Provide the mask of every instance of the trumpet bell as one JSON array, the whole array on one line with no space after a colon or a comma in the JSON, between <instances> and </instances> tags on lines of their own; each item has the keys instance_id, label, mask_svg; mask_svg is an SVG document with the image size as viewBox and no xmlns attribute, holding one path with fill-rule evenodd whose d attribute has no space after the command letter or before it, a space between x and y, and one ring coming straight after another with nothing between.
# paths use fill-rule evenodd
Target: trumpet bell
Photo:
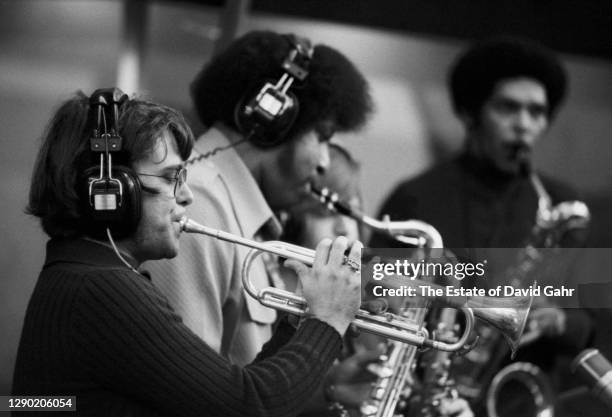
<instances>
[{"instance_id":1,"label":"trumpet bell","mask_svg":"<svg viewBox=\"0 0 612 417\"><path fill-rule=\"evenodd\" d=\"M475 316L481 320L486 322L501 332L508 343L511 350L511 358L513 358L521 344L521 340L526 324L528 316L533 300L533 296L526 296L522 297L506 297L502 298L494 297L472 297L467 302L467 306L473 310Z\"/></svg>"},{"instance_id":2,"label":"trumpet bell","mask_svg":"<svg viewBox=\"0 0 612 417\"><path fill-rule=\"evenodd\" d=\"M435 303L454 308L467 308L471 310L476 318L487 323L502 333L508 344L511 350L511 357L514 358L517 350L522 344L522 338L528 316L533 300L533 296L490 297L488 296L431 296L430 299ZM427 283L417 280L413 280L408 282L404 281L404 285L410 285L414 287L425 285L438 290L443 294L444 288L439 285L431 283ZM395 288L395 284L388 282L389 288Z\"/></svg>"}]
</instances>

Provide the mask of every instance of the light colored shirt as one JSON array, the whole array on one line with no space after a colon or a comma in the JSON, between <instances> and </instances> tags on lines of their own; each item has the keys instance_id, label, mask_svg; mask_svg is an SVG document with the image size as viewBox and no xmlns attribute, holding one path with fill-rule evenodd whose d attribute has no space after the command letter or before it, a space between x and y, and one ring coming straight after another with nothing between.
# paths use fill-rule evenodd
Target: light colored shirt
<instances>
[{"instance_id":1,"label":"light colored shirt","mask_svg":"<svg viewBox=\"0 0 612 417\"><path fill-rule=\"evenodd\" d=\"M250 248L219 240L205 235L184 233L181 237L179 255L173 259L148 262L142 267L151 273L153 282L167 297L171 305L182 318L187 326L214 349L238 365L244 365L251 362L264 344L271 336L271 326L276 319L276 311L263 306L247 294L243 288L241 278L242 263ZM280 234L280 227L252 175L236 151L231 148L218 152L213 156L188 165L188 183L194 195L194 203L187 207L187 216L201 224L254 240L258 238L264 228L274 234ZM216 148L229 145L229 139L218 129L210 128L196 143L190 159ZM263 260L260 256L252 265L250 277L257 289L270 286Z\"/></svg>"}]
</instances>

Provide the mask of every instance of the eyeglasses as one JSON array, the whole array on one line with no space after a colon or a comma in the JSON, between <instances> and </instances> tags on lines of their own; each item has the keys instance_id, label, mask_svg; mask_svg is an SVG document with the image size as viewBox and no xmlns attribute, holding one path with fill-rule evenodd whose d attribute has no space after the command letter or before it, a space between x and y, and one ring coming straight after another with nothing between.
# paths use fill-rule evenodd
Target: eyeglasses
<instances>
[{"instance_id":1,"label":"eyeglasses","mask_svg":"<svg viewBox=\"0 0 612 417\"><path fill-rule=\"evenodd\" d=\"M178 167L174 176L162 175L158 175L145 173L141 173L137 172L136 174L142 176L156 177L164 179L170 184L174 184L173 194L176 198L177 191L181 189L182 186L186 183L187 177L187 169L184 167Z\"/></svg>"}]
</instances>

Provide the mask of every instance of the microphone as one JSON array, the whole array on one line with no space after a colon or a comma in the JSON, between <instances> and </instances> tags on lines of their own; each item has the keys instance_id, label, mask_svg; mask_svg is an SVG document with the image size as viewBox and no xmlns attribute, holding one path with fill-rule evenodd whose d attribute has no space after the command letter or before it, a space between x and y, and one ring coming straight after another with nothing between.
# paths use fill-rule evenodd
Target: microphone
<instances>
[{"instance_id":1,"label":"microphone","mask_svg":"<svg viewBox=\"0 0 612 417\"><path fill-rule=\"evenodd\" d=\"M612 366L608 360L596 349L591 348L583 351L573 360L570 366L571 372L576 375L579 379L589 387L592 395L597 398L612 409Z\"/></svg>"}]
</instances>

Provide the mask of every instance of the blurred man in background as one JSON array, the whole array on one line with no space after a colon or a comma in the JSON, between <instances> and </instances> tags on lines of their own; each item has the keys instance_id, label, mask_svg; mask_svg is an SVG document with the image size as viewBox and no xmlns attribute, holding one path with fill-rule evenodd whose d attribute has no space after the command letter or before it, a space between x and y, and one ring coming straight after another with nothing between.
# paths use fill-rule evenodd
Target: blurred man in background
<instances>
[{"instance_id":1,"label":"blurred man in background","mask_svg":"<svg viewBox=\"0 0 612 417\"><path fill-rule=\"evenodd\" d=\"M389 214L392 220L415 218L430 223L439 230L447 246L463 259L474 260L474 256L488 260L487 279L475 284L480 286L512 285L502 273L517 259L513 256L499 256L500 250L478 252L480 248L523 248L543 245L540 226L536 221L543 198L550 208L559 201L576 200L576 193L565 184L535 172L532 166L532 149L548 130L565 96L568 82L566 72L561 62L550 50L529 41L511 38L499 38L477 44L462 53L451 68L448 80L453 107L465 130L465 147L460 155L398 185L382 205L380 214ZM544 299L539 299L542 309L534 308L530 316L529 327L543 335L535 348L523 350L524 356L548 369L553 368L558 351L573 355L586 345L591 331L588 318L582 311L561 309ZM397 243L381 235L372 237L371 247L394 247ZM523 287L532 285L534 277L525 276L520 280ZM560 241L552 242L552 246L568 244L569 240L564 237ZM570 244L579 245L582 235L580 231ZM484 354L476 361L488 362Z\"/></svg>"}]
</instances>

